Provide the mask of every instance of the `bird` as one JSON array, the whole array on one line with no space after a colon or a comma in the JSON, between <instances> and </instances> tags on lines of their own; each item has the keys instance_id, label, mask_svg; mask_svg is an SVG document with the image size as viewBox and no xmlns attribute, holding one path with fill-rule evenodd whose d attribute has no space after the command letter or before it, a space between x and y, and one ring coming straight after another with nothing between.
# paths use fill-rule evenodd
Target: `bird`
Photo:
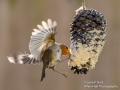
<instances>
[{"instance_id":1,"label":"bird","mask_svg":"<svg viewBox=\"0 0 120 90\"><path fill-rule=\"evenodd\" d=\"M56 26L57 28L57 22L55 21L52 22L51 18L46 21L48 22L42 21L42 25L37 25L38 29L33 29L32 35L29 43L29 49L31 54L23 53L16 54L7 56L8 60L12 63L23 64L31 65L32 64L40 64L40 62L43 62L43 64L41 78L40 82L42 82L46 75L45 74L45 70L48 68L65 76L66 77L67 77L67 73L62 73L56 70L55 67L56 64L62 61L61 58L62 56L66 55L66 56L70 54L70 50L68 46L64 44L60 43L57 43L55 40L55 36L57 33Z\"/></svg>"}]
</instances>

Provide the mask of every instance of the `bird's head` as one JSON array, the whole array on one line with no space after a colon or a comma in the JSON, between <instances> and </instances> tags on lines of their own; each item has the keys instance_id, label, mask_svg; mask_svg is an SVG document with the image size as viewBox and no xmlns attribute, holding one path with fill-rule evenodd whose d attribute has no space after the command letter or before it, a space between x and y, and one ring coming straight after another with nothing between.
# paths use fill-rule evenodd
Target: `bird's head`
<instances>
[{"instance_id":1,"label":"bird's head","mask_svg":"<svg viewBox=\"0 0 120 90\"><path fill-rule=\"evenodd\" d=\"M60 44L60 47L62 51L62 55L69 55L70 54L70 50L69 47L65 46L67 45L62 44L61 46Z\"/></svg>"}]
</instances>

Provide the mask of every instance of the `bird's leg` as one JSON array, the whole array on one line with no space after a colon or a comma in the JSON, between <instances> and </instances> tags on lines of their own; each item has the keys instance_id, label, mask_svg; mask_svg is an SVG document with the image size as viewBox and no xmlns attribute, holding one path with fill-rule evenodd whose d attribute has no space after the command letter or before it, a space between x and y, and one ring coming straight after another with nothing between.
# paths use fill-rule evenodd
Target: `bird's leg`
<instances>
[{"instance_id":1,"label":"bird's leg","mask_svg":"<svg viewBox=\"0 0 120 90\"><path fill-rule=\"evenodd\" d=\"M69 57L65 59L60 61L59 63L60 63L69 59L70 59L70 54Z\"/></svg>"},{"instance_id":2,"label":"bird's leg","mask_svg":"<svg viewBox=\"0 0 120 90\"><path fill-rule=\"evenodd\" d=\"M65 59L60 61L59 63L60 63L69 59L69 57Z\"/></svg>"},{"instance_id":3,"label":"bird's leg","mask_svg":"<svg viewBox=\"0 0 120 90\"><path fill-rule=\"evenodd\" d=\"M65 73L60 72L56 70L54 69L56 68L52 68L54 72L56 72L66 77L67 79L68 75L67 72Z\"/></svg>"}]
</instances>

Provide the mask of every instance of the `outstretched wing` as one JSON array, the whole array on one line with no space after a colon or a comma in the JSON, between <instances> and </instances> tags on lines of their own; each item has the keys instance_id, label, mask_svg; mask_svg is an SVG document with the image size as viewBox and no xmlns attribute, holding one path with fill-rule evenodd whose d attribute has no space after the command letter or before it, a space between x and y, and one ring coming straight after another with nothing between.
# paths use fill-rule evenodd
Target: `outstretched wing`
<instances>
[{"instance_id":1,"label":"outstretched wing","mask_svg":"<svg viewBox=\"0 0 120 90\"><path fill-rule=\"evenodd\" d=\"M40 61L36 59L35 59L33 55L28 54L24 53L26 54L22 53L17 54L15 53L16 54L12 55L7 56L7 57L9 61L9 62L19 64L28 64L26 65L35 64L33 65L40 63Z\"/></svg>"},{"instance_id":2,"label":"outstretched wing","mask_svg":"<svg viewBox=\"0 0 120 90\"><path fill-rule=\"evenodd\" d=\"M38 29L34 29L34 32L32 32L31 41L30 39L29 45L29 49L31 53L31 55L33 55L36 60L40 59L40 61L43 55L45 50L51 46L55 44L55 37L54 37L56 33L56 28L57 24L56 21L52 22L49 18L47 22L47 23L44 21L42 21L42 25L37 25Z\"/></svg>"}]
</instances>

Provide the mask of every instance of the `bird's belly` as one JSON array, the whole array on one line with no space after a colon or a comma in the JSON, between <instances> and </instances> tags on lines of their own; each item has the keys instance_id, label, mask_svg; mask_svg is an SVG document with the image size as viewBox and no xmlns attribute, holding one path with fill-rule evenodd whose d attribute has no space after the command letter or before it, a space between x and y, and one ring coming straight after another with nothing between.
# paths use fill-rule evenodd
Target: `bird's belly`
<instances>
[{"instance_id":1,"label":"bird's belly","mask_svg":"<svg viewBox=\"0 0 120 90\"><path fill-rule=\"evenodd\" d=\"M48 68L53 67L58 63L61 61L59 60L54 60L51 62L49 62Z\"/></svg>"}]
</instances>

